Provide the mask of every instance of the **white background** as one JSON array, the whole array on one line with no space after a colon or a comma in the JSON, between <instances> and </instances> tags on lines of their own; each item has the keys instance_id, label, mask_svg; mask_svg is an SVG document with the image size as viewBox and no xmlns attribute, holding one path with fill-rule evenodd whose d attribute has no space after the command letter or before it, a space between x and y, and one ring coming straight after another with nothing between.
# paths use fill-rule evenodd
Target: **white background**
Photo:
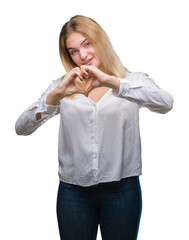
<instances>
[{"instance_id":1,"label":"white background","mask_svg":"<svg viewBox=\"0 0 189 240\"><path fill-rule=\"evenodd\" d=\"M189 207L188 180L188 163L189 159L188 148L189 121L188 106L188 77L189 47L188 25L189 19L187 1L161 0L131 0L101 1L77 0L63 1L34 0L30 1L22 0L1 1L0 8L0 82L1 121L0 128L1 147L0 156L0 239L5 240L19 239L24 240L59 239L58 228L56 216L56 201L58 182L58 169L57 150L59 115L53 118L29 137L17 136L14 129L16 119L26 108L39 98L41 94L53 80L59 78L64 72L59 56L58 47L59 35L62 25L75 15L80 14L93 18L106 30L118 55L129 70L146 72L160 87L174 95L174 107L172 111L164 115L153 113L146 109L140 110L140 119L143 160L143 174L140 179L143 193L143 209L138 239L145 240L189 239L188 226ZM99 230L97 240L101 239Z\"/></svg>"}]
</instances>

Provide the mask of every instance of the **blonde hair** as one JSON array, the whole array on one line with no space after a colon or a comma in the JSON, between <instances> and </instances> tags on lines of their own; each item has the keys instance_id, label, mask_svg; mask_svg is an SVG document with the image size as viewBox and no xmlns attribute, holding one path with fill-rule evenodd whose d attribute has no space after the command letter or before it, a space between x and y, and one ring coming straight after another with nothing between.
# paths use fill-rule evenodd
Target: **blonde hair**
<instances>
[{"instance_id":1,"label":"blonde hair","mask_svg":"<svg viewBox=\"0 0 189 240\"><path fill-rule=\"evenodd\" d=\"M103 68L106 70L107 74L117 76L115 77L125 78L128 71L123 65L120 60L113 48L108 36L101 26L97 22L90 18L80 15L76 15L71 18L68 22L64 24L61 30L59 38L59 48L60 58L67 73L73 68L77 66L73 61L66 47L66 39L74 32L80 33L88 39L96 50L100 58Z\"/></svg>"}]
</instances>

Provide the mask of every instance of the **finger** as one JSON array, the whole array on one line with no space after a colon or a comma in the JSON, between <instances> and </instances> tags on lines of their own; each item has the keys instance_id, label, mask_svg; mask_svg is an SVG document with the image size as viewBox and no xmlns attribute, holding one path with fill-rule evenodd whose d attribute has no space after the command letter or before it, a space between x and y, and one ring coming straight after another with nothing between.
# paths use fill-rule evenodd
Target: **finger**
<instances>
[{"instance_id":1,"label":"finger","mask_svg":"<svg viewBox=\"0 0 189 240\"><path fill-rule=\"evenodd\" d=\"M92 84L87 88L85 90L85 95L88 96L89 92L93 90L94 88L92 85Z\"/></svg>"},{"instance_id":2,"label":"finger","mask_svg":"<svg viewBox=\"0 0 189 240\"><path fill-rule=\"evenodd\" d=\"M89 76L89 74L83 66L81 66L81 71L82 77L83 75L86 80Z\"/></svg>"},{"instance_id":3,"label":"finger","mask_svg":"<svg viewBox=\"0 0 189 240\"><path fill-rule=\"evenodd\" d=\"M81 79L83 79L81 72L79 67L76 67L74 68L66 74L68 81L71 81L77 77L77 76Z\"/></svg>"},{"instance_id":4,"label":"finger","mask_svg":"<svg viewBox=\"0 0 189 240\"><path fill-rule=\"evenodd\" d=\"M91 76L93 76L97 77L98 75L99 70L96 66L92 65L84 65L80 66L83 67L86 72Z\"/></svg>"},{"instance_id":5,"label":"finger","mask_svg":"<svg viewBox=\"0 0 189 240\"><path fill-rule=\"evenodd\" d=\"M78 71L76 72L81 73L81 71L80 67L76 67L71 70L73 71Z\"/></svg>"},{"instance_id":6,"label":"finger","mask_svg":"<svg viewBox=\"0 0 189 240\"><path fill-rule=\"evenodd\" d=\"M74 80L77 78L75 77L79 77L80 80L84 81L84 79L80 71L75 70L74 73L73 81Z\"/></svg>"}]
</instances>

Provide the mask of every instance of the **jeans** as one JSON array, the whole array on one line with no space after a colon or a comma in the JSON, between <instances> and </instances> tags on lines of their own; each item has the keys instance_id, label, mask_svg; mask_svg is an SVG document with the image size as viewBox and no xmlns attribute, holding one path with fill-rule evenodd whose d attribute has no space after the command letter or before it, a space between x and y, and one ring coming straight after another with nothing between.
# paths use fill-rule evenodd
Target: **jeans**
<instances>
[{"instance_id":1,"label":"jeans","mask_svg":"<svg viewBox=\"0 0 189 240\"><path fill-rule=\"evenodd\" d=\"M58 190L57 203L57 215L59 231L61 240L96 240L98 225L100 226L102 240L136 240L138 232L142 208L142 200L140 183L138 176L134 177L124 178L119 181L104 183L100 183L96 185L85 187L65 183L60 181Z\"/></svg>"}]
</instances>

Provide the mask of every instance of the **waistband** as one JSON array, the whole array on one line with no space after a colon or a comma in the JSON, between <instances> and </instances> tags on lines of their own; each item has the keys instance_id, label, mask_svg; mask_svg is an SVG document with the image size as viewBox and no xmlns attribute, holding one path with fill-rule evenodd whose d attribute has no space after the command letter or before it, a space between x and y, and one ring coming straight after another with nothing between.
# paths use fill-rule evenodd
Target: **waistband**
<instances>
[{"instance_id":1,"label":"waistband","mask_svg":"<svg viewBox=\"0 0 189 240\"><path fill-rule=\"evenodd\" d=\"M133 176L129 177L123 178L117 181L105 182L100 183L90 186L86 186L88 187L72 184L68 183L61 181L60 180L60 185L70 188L82 190L89 190L89 191L100 189L105 189L117 187L123 185L123 184L127 184L131 183L135 181L139 181L139 176Z\"/></svg>"}]
</instances>

